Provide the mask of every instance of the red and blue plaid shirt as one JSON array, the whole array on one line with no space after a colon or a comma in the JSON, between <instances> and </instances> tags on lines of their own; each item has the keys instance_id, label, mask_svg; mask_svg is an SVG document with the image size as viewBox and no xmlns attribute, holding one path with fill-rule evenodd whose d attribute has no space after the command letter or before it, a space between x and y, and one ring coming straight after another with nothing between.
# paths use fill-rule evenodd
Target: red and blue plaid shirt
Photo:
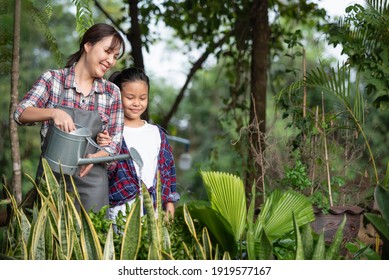
<instances>
[{"instance_id":1,"label":"red and blue plaid shirt","mask_svg":"<svg viewBox=\"0 0 389 280\"><path fill-rule=\"evenodd\" d=\"M72 67L55 70L49 70L43 73L36 81L33 86L24 97L18 105L14 113L14 118L17 123L21 125L19 118L26 108L33 106L39 108L54 108L59 105L74 108L93 111L95 106L95 94L99 94L98 105L97 109L100 115L104 129L107 129L113 140L107 148L112 153L117 154L120 150L124 118L120 90L115 84L101 78L97 78L94 80L92 93L84 97L83 95L76 90L74 64ZM43 121L41 129L41 135L42 145L49 127L49 121ZM61 104L58 104L61 95L65 95ZM30 123L29 125L33 125L36 123Z\"/></svg>"},{"instance_id":2,"label":"red and blue plaid shirt","mask_svg":"<svg viewBox=\"0 0 389 280\"><path fill-rule=\"evenodd\" d=\"M109 197L110 205L113 206L120 205L136 198L139 193L140 188L138 178L133 160L131 159L117 161L116 164L110 166L108 171L109 181ZM158 126L161 138L161 144L158 156L157 170L160 174L161 191L161 195L163 207L165 207L166 203L178 201L180 197L176 190L176 173L174 160L171 147L163 130ZM154 202L154 208L156 208L156 196L157 174L155 174L154 185L148 189L149 192ZM129 150L123 138L120 154L129 154Z\"/></svg>"}]
</instances>

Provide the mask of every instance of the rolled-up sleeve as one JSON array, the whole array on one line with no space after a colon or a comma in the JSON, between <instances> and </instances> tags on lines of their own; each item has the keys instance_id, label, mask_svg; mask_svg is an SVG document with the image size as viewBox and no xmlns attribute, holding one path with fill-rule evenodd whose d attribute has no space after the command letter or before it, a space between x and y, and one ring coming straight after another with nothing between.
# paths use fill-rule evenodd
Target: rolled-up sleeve
<instances>
[{"instance_id":1,"label":"rolled-up sleeve","mask_svg":"<svg viewBox=\"0 0 389 280\"><path fill-rule=\"evenodd\" d=\"M20 123L20 117L26 108L30 107L45 108L48 101L50 89L50 84L49 82L52 76L49 70L40 76L36 81L31 89L30 89L17 106L14 112L13 117L16 122L20 125L35 125L35 122L31 123Z\"/></svg>"}]
</instances>

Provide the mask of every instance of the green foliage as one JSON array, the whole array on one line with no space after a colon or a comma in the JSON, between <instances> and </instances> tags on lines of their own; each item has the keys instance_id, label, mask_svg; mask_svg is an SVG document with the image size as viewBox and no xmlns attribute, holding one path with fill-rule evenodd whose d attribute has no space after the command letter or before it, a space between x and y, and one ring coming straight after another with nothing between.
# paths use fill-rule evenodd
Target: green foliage
<instances>
[{"instance_id":1,"label":"green foliage","mask_svg":"<svg viewBox=\"0 0 389 280\"><path fill-rule=\"evenodd\" d=\"M382 258L381 257L376 251L371 248L371 245L367 245L362 242L358 240L354 241L356 242L349 242L345 244L345 247L350 254L352 255L352 259L355 260L379 260Z\"/></svg>"},{"instance_id":2,"label":"green foliage","mask_svg":"<svg viewBox=\"0 0 389 280\"><path fill-rule=\"evenodd\" d=\"M277 105L283 109L285 116L292 116L292 125L299 130L299 138L296 139L294 148L298 151L304 163L308 168L312 185L309 194L315 204L325 208L341 202L349 204L356 204L360 202L356 199L355 193L359 192L359 197L369 196L369 191L361 190L355 182L364 178L368 172L375 180L375 184L379 183L379 171L376 165L374 156L367 136L365 132L365 118L367 99L366 95L360 90L358 72L355 79L349 64L328 67L321 63L315 69L308 71L304 80L295 82L279 93L277 97ZM320 103L307 102L304 106L300 90L305 88L310 92L308 96L315 95L321 97ZM303 116L303 106L307 112ZM366 162L366 156L369 156L370 161ZM321 115L318 113L321 108Z\"/></svg>"},{"instance_id":3,"label":"green foliage","mask_svg":"<svg viewBox=\"0 0 389 280\"><path fill-rule=\"evenodd\" d=\"M338 22L330 25L329 32L329 42L336 46L339 44L342 48L342 53L348 55L348 62L352 67L356 67L365 77L367 93L372 95L373 104L383 109L387 109L389 105L388 91L389 77L389 68L386 62L389 56L388 31L386 27L389 21L389 16L388 12L389 6L387 1L383 0L367 0L365 7L358 4L348 6L346 10L346 15L340 18Z\"/></svg>"},{"instance_id":4,"label":"green foliage","mask_svg":"<svg viewBox=\"0 0 389 280\"><path fill-rule=\"evenodd\" d=\"M10 195L10 200L15 210L9 226L5 232L3 241L5 245L1 253L10 258L23 259L200 259L229 259L236 256L237 237L242 240L246 237L245 230L245 210L240 217L243 222L227 208L223 208L221 202L228 203L233 211L245 205L235 199L228 199L239 193L243 187L238 177L227 174L204 172L204 176L208 191L212 191L212 203L208 205L210 214L201 207L195 208L183 205L181 215L178 210L176 219L166 224L164 218L156 219L154 211L148 191L144 189L144 195L146 211L149 215L141 217L140 199L137 199L126 215L126 222L124 227L120 226L114 232L111 221L105 217L106 207L97 213L91 212L87 213L81 205L78 211L73 200L80 201L77 192L72 198L65 190L66 186L59 185L48 165L44 159L44 185L36 186L40 199L31 211L30 215L26 216L22 210L18 208L14 199ZM293 227L276 225L270 216L277 215L284 216L282 209L287 212L290 206L299 211L298 223L302 224L311 219L306 216L309 212L295 195L290 193L285 195L275 194L278 199L270 198L271 206L264 206L273 210L263 210L264 216L257 218L262 222L253 223L249 226L251 230L253 239L247 238L247 248L253 248L255 257L270 258L272 251L271 240L285 232L290 232ZM225 240L235 244L230 251L224 249L220 251L219 243L229 249L223 242L222 235L227 233L230 238ZM235 189L224 193L216 192L220 185ZM215 226L203 227L199 221L211 225L210 221L216 221ZM291 217L280 219L280 223L291 223ZM259 243L262 243L261 251L256 251ZM245 202L244 192L239 196ZM250 214L253 219L253 207L251 206ZM276 202L280 203L286 207L277 206ZM204 216L201 221L197 216ZM197 219L191 218L193 213ZM213 237L219 235L219 240ZM262 232L258 233L258 227Z\"/></svg>"},{"instance_id":5,"label":"green foliage","mask_svg":"<svg viewBox=\"0 0 389 280\"><path fill-rule=\"evenodd\" d=\"M27 7L30 11L34 20L40 27L44 34L51 51L56 58L58 65L63 65L63 61L62 54L59 49L58 44L56 39L53 35L48 26L50 20L52 16L52 5L51 1L45 1L44 6L40 8L41 3L37 2L33 0L28 0L30 1L25 1Z\"/></svg>"},{"instance_id":6,"label":"green foliage","mask_svg":"<svg viewBox=\"0 0 389 280\"><path fill-rule=\"evenodd\" d=\"M278 190L273 191L272 193L262 206L259 215L255 218L254 211L254 204L255 200L252 200L248 211L246 210L245 201L246 201L242 180L231 174L220 172L207 172L201 171L209 197L210 203L206 204L194 206L197 202L189 205L190 213L206 227L211 233L212 239L216 240L222 250L228 250L229 255L234 258L242 258L243 252L247 252L247 258L252 259L272 259L273 245L279 238L293 230L292 215L292 210L298 211L297 221L299 226L311 222L314 218L312 206L306 197L293 191L289 191L282 193ZM254 187L251 197L256 197ZM248 217L243 221L242 217Z\"/></svg>"},{"instance_id":7,"label":"green foliage","mask_svg":"<svg viewBox=\"0 0 389 280\"><path fill-rule=\"evenodd\" d=\"M303 164L301 160L296 160L295 165L293 168L287 168L285 174L285 178L282 179L281 184L292 189L300 191L303 193L312 186L312 183L308 177L307 173L307 169L305 165Z\"/></svg>"},{"instance_id":8,"label":"green foliage","mask_svg":"<svg viewBox=\"0 0 389 280\"><path fill-rule=\"evenodd\" d=\"M78 33L78 34L83 35L87 29L93 25L93 14L91 9L89 5L90 1L86 0L72 0L73 3L76 7L76 29Z\"/></svg>"}]
</instances>

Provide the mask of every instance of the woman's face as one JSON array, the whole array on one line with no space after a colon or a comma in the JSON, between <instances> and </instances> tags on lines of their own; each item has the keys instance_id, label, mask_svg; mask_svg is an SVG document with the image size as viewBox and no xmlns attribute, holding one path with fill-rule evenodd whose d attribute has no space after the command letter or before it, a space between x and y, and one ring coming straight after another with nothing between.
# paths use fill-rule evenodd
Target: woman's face
<instances>
[{"instance_id":1,"label":"woman's face","mask_svg":"<svg viewBox=\"0 0 389 280\"><path fill-rule=\"evenodd\" d=\"M86 63L85 63L92 77L98 78L102 78L108 70L115 66L116 61L120 54L121 46L117 46L116 48L112 49L111 43L114 36L110 36L104 38L98 42L93 45L89 43L85 44Z\"/></svg>"},{"instance_id":2,"label":"woman's face","mask_svg":"<svg viewBox=\"0 0 389 280\"><path fill-rule=\"evenodd\" d=\"M143 81L134 81L130 82L126 82L122 84L121 93L124 112L125 118L128 120L140 120L142 115L147 108L148 104L148 88L147 84Z\"/></svg>"}]
</instances>

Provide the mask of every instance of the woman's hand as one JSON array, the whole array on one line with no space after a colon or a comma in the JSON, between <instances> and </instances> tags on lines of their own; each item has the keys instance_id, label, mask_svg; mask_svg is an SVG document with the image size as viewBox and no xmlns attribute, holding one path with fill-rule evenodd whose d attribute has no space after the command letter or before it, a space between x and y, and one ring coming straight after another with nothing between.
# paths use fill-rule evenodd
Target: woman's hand
<instances>
[{"instance_id":1,"label":"woman's hand","mask_svg":"<svg viewBox=\"0 0 389 280\"><path fill-rule=\"evenodd\" d=\"M86 176L89 173L93 166L92 162L91 164L87 164L83 165L80 166L80 171L79 176L82 177ZM87 158L97 158L106 157L110 155L105 151L103 150L100 150L95 153L91 154L87 154L86 157Z\"/></svg>"},{"instance_id":2,"label":"woman's hand","mask_svg":"<svg viewBox=\"0 0 389 280\"><path fill-rule=\"evenodd\" d=\"M60 129L68 133L73 131L77 128L76 127L71 116L66 112L60 109L54 109L53 111L52 118L55 125Z\"/></svg>"},{"instance_id":3,"label":"woman's hand","mask_svg":"<svg viewBox=\"0 0 389 280\"><path fill-rule=\"evenodd\" d=\"M98 134L96 140L98 145L102 146L106 146L110 144L112 141L112 137L110 137L107 130L104 130L104 131Z\"/></svg>"},{"instance_id":4,"label":"woman's hand","mask_svg":"<svg viewBox=\"0 0 389 280\"><path fill-rule=\"evenodd\" d=\"M80 172L79 176L82 177L86 176L89 173L93 166L93 164L89 164L85 165L82 165L80 168ZM92 155L90 154L88 154L87 157L88 158L92 157Z\"/></svg>"}]
</instances>

